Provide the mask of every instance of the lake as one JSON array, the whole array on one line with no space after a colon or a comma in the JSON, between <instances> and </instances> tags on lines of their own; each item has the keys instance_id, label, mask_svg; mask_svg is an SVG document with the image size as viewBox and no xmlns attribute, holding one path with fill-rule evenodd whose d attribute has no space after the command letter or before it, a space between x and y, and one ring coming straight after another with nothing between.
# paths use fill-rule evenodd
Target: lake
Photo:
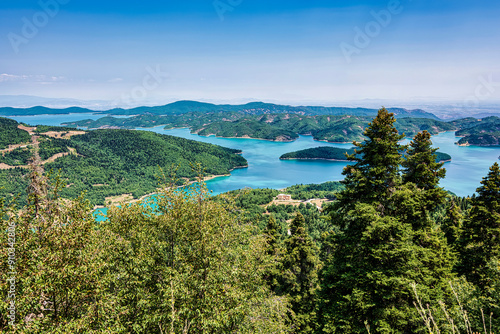
<instances>
[{"instance_id":1,"label":"lake","mask_svg":"<svg viewBox=\"0 0 500 334\"><path fill-rule=\"evenodd\" d=\"M352 144L336 144L314 141L312 136L300 136L298 140L285 143L251 139L217 138L213 136L209 137L203 137L189 133L189 129L179 129L165 130L161 127L141 129L185 138L242 150L249 164L248 168L234 170L229 177L221 177L207 182L208 188L216 194L247 187L256 188L269 188L280 189L297 184L321 183L329 181L338 181L343 179L342 171L348 162L278 160L282 154L293 151L321 146L328 146L346 148L351 148ZM440 147L439 151L450 154L453 161L445 164L447 172L446 179L441 181L441 186L460 196L472 195L480 184L483 177L487 175L489 167L499 158L500 148L478 147L461 147L454 144L460 139L452 132L447 132L431 137L435 147ZM59 125L64 122L74 121L91 118L96 120L104 115L86 114L71 114L67 115L49 115L9 117L18 121L30 124Z\"/></svg>"}]
</instances>

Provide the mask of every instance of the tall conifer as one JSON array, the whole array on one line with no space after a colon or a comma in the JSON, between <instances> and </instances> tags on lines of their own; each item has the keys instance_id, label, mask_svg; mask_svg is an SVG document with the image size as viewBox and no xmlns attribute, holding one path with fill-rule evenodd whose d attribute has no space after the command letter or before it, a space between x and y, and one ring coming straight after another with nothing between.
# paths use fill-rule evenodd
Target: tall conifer
<instances>
[{"instance_id":1,"label":"tall conifer","mask_svg":"<svg viewBox=\"0 0 500 334\"><path fill-rule=\"evenodd\" d=\"M476 190L478 195L472 198L472 207L469 218L465 220L461 246L461 264L458 270L467 277L472 282L476 284L481 288L486 288L490 279L485 273L488 262L492 259L500 257L500 169L497 162L490 169L489 173L481 182L482 185Z\"/></svg>"},{"instance_id":2,"label":"tall conifer","mask_svg":"<svg viewBox=\"0 0 500 334\"><path fill-rule=\"evenodd\" d=\"M282 245L280 239L280 228L275 219L272 215L269 218L268 223L264 232L267 244L266 247L266 253L270 256L271 260L265 274L265 278L269 286L273 292L277 294L281 294L279 287L279 282L282 264L282 258L283 254Z\"/></svg>"},{"instance_id":3,"label":"tall conifer","mask_svg":"<svg viewBox=\"0 0 500 334\"><path fill-rule=\"evenodd\" d=\"M313 333L316 326L317 317L316 312L317 298L317 294L319 287L318 273L321 266L317 253L316 247L312 239L307 232L304 217L298 212L297 216L292 220L290 228L290 234L285 241L285 245L286 251L283 258L282 287L284 293L289 297L293 313L294 311L292 327L293 333Z\"/></svg>"},{"instance_id":4,"label":"tall conifer","mask_svg":"<svg viewBox=\"0 0 500 334\"><path fill-rule=\"evenodd\" d=\"M363 143L353 142L357 148L354 155L348 155L347 159L356 163L348 166L342 171L346 178L341 182L345 185L345 189L339 196L339 200L336 208L341 210L344 213L352 209L355 203L360 202L370 203L379 202L384 206L384 201L400 182L399 170L402 159L402 152L405 147L398 143L404 136L399 134L397 130L394 126L395 119L393 114L383 108L379 110L377 117L369 124L363 135L367 137Z\"/></svg>"},{"instance_id":5,"label":"tall conifer","mask_svg":"<svg viewBox=\"0 0 500 334\"><path fill-rule=\"evenodd\" d=\"M326 260L323 276L321 316L322 330L327 333L360 333L365 331L365 320L370 324L372 333L414 333L420 330L421 324L413 305L413 297L410 290L410 283L418 283L422 297L425 301L445 299L447 283L452 277L453 256L440 229L435 227L429 213L438 203L429 203L429 196L435 191L441 191L436 186L439 181L439 175L429 176L426 187L421 188L409 180L405 183L401 180L400 169L404 147L398 143L402 138L394 126L395 117L382 108L365 132L366 139L364 143L357 144L359 157L349 156L357 164L346 167L344 184L346 188L339 196L339 200L332 208L332 221L339 226L339 232L332 236L332 253ZM425 161L433 160L433 152L424 134L417 137L415 146L410 151L410 161L416 162L416 157Z\"/></svg>"},{"instance_id":6,"label":"tall conifer","mask_svg":"<svg viewBox=\"0 0 500 334\"><path fill-rule=\"evenodd\" d=\"M444 178L446 173L442 163L436 162L436 154L437 148L432 148L431 134L424 130L423 132L419 132L413 139L409 145L407 156L402 165L405 168L403 172L403 182L413 182L418 188L428 190L437 188L440 179Z\"/></svg>"}]
</instances>

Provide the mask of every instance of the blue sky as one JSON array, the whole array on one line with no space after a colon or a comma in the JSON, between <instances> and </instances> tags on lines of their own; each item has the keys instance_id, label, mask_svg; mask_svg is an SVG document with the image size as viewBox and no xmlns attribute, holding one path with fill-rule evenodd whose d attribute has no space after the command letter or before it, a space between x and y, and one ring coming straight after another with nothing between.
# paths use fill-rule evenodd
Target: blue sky
<instances>
[{"instance_id":1,"label":"blue sky","mask_svg":"<svg viewBox=\"0 0 500 334\"><path fill-rule=\"evenodd\" d=\"M0 94L109 100L121 104L155 104L187 99L221 102L240 102L259 100L286 103L338 104L342 102L369 99L432 101L472 101L479 102L500 101L500 4L495 1L430 1L426 0L356 1L283 1L237 0L141 1L51 0L44 1L4 0L0 5Z\"/></svg>"}]
</instances>

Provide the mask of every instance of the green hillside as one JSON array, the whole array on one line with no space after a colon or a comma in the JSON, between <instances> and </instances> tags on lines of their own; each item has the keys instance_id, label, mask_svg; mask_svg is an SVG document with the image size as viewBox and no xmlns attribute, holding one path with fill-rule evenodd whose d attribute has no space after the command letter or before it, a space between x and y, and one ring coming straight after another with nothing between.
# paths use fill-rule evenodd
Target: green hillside
<instances>
[{"instance_id":1,"label":"green hillside","mask_svg":"<svg viewBox=\"0 0 500 334\"><path fill-rule=\"evenodd\" d=\"M242 111L232 112L215 112L211 113L193 112L177 115L140 115L127 118L104 117L97 120L86 120L64 123L65 126L82 127L90 129L107 128L120 128L131 129L143 127L163 126L167 129L183 127L189 127L193 133L197 133L201 135L215 135L221 137L247 137L261 139L275 140L280 137L290 140L296 139L300 135L312 135L317 140L332 142L349 142L362 140L364 130L372 118L365 116L359 116L319 115L311 116L299 114L283 113L249 115ZM450 123L426 118L401 118L396 123L396 128L401 132L411 136L425 129L432 134L437 134L444 131L456 130L456 126Z\"/></svg>"},{"instance_id":2,"label":"green hillside","mask_svg":"<svg viewBox=\"0 0 500 334\"><path fill-rule=\"evenodd\" d=\"M219 175L228 174L232 169L247 166L247 161L240 155L240 151L181 138L144 131L116 130L98 130L71 137L71 139L57 139L44 136L40 136L40 156L43 161L58 153L68 154L44 165L46 170L60 170L62 179L69 185L62 190L62 197L74 198L84 191L93 204L105 204L105 197L131 194L135 199L152 192L156 189L161 168L167 170L173 165L180 165L177 171L177 177L192 180L196 176L190 167L190 163L199 163L205 168L207 175ZM0 171L0 196L13 195L22 192L27 186L27 180L21 176L27 173L26 169L17 168ZM1 157L0 162L13 166L26 165L31 154L28 148L23 148ZM74 153L69 154L70 148Z\"/></svg>"},{"instance_id":3,"label":"green hillside","mask_svg":"<svg viewBox=\"0 0 500 334\"><path fill-rule=\"evenodd\" d=\"M30 141L30 136L28 132L24 130L18 128L19 123L11 119L0 117L0 149L4 149L11 145L18 144Z\"/></svg>"},{"instance_id":4,"label":"green hillside","mask_svg":"<svg viewBox=\"0 0 500 334\"><path fill-rule=\"evenodd\" d=\"M467 122L463 124L463 128L455 133L458 136L462 136L462 137L457 144L464 145L487 146L500 146L500 118L495 116L491 116L483 119L473 121L467 118Z\"/></svg>"},{"instance_id":5,"label":"green hillside","mask_svg":"<svg viewBox=\"0 0 500 334\"><path fill-rule=\"evenodd\" d=\"M207 125L200 128L194 128L193 132L203 136L215 135L221 137L231 138L232 137L243 138L247 137L252 138L256 138L274 141L292 141L298 138L298 134L293 132L270 125L266 123L250 120L243 119L233 122L218 122Z\"/></svg>"}]
</instances>

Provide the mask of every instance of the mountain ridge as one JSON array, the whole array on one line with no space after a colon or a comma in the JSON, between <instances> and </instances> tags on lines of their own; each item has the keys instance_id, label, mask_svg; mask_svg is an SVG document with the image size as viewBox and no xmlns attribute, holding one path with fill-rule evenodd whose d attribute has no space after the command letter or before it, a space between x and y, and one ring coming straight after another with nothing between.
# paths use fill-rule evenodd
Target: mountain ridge
<instances>
[{"instance_id":1,"label":"mountain ridge","mask_svg":"<svg viewBox=\"0 0 500 334\"><path fill-rule=\"evenodd\" d=\"M304 115L341 115L376 116L378 109L365 108L310 106L298 106L284 105L261 102L251 102L244 104L235 105L229 104L216 104L186 100L182 100L160 106L142 106L129 109L117 108L106 110L98 110L80 107L76 106L67 108L53 108L41 106L26 108L0 107L0 116L30 116L46 114L92 113L98 114L117 115L141 115L145 114L160 115L178 115L193 112L242 112L251 115L261 114L292 113ZM406 117L425 118L440 120L440 118L433 114L420 109L416 109L396 108L387 108L388 112L393 112L397 117L402 118Z\"/></svg>"}]
</instances>

